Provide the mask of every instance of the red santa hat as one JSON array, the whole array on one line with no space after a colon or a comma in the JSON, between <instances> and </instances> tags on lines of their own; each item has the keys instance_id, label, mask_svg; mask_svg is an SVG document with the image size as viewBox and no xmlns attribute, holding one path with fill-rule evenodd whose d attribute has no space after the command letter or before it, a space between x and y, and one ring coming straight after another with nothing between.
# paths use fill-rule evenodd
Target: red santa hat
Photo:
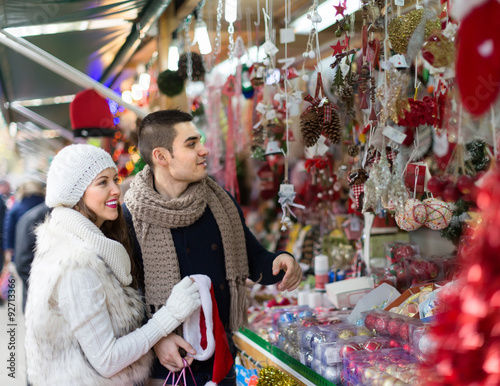
<instances>
[{"instance_id":1,"label":"red santa hat","mask_svg":"<svg viewBox=\"0 0 500 386\"><path fill-rule=\"evenodd\" d=\"M233 364L233 359L229 349L229 346L225 330L219 316L217 304L215 300L213 286L209 277L205 275L193 275L191 276L198 284L201 301L201 308L192 313L183 324L183 333L184 339L198 352L192 357L199 361L205 361L214 356L214 362L212 378L205 386L215 386L225 378L229 372Z\"/></svg>"},{"instance_id":2,"label":"red santa hat","mask_svg":"<svg viewBox=\"0 0 500 386\"><path fill-rule=\"evenodd\" d=\"M99 137L97 136L113 137L116 132L113 117L106 99L92 89L88 89L77 93L74 99L70 104L70 118L73 132L76 137Z\"/></svg>"}]
</instances>

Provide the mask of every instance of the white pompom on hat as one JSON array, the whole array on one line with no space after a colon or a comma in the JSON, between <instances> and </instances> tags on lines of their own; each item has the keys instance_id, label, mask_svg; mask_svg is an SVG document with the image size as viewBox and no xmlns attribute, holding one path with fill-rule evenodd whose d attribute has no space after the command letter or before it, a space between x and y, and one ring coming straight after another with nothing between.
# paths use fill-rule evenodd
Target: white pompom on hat
<instances>
[{"instance_id":1,"label":"white pompom on hat","mask_svg":"<svg viewBox=\"0 0 500 386\"><path fill-rule=\"evenodd\" d=\"M45 201L47 206L51 208L58 206L74 207L82 197L87 188L99 173L108 168L114 168L117 172L117 168L110 154L98 147L86 144L78 144L65 147L56 155L51 163L47 176L46 195Z\"/></svg>"}]
</instances>

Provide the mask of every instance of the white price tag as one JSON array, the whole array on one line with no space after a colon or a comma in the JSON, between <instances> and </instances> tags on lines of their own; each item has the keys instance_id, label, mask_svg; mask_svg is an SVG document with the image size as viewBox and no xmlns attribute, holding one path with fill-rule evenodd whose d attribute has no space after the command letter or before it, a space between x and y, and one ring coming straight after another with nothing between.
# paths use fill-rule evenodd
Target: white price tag
<instances>
[{"instance_id":1,"label":"white price tag","mask_svg":"<svg viewBox=\"0 0 500 386\"><path fill-rule=\"evenodd\" d=\"M274 109L272 110L270 110L266 112L265 116L267 120L271 120L277 117L276 112Z\"/></svg>"},{"instance_id":2,"label":"white price tag","mask_svg":"<svg viewBox=\"0 0 500 386\"><path fill-rule=\"evenodd\" d=\"M398 6L404 6L404 0L395 0L395 5Z\"/></svg>"},{"instance_id":3,"label":"white price tag","mask_svg":"<svg viewBox=\"0 0 500 386\"><path fill-rule=\"evenodd\" d=\"M295 36L294 29L292 28L281 28L280 31L280 43L283 44L288 43L295 42Z\"/></svg>"},{"instance_id":4,"label":"white price tag","mask_svg":"<svg viewBox=\"0 0 500 386\"><path fill-rule=\"evenodd\" d=\"M280 193L288 194L293 193L294 193L294 185L292 184L280 184Z\"/></svg>"},{"instance_id":5,"label":"white price tag","mask_svg":"<svg viewBox=\"0 0 500 386\"><path fill-rule=\"evenodd\" d=\"M382 134L391 140L399 144L403 144L402 143L405 139L407 135L394 128L390 126L386 126L382 132Z\"/></svg>"},{"instance_id":6,"label":"white price tag","mask_svg":"<svg viewBox=\"0 0 500 386\"><path fill-rule=\"evenodd\" d=\"M260 47L268 56L272 56L276 54L280 50L269 40L268 40Z\"/></svg>"}]
</instances>

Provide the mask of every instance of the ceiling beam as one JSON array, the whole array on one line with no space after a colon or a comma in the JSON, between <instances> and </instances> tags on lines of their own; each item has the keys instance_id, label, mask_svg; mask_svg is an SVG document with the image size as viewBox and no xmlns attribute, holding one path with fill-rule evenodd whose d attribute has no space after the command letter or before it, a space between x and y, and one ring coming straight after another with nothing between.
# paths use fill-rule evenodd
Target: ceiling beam
<instances>
[{"instance_id":1,"label":"ceiling beam","mask_svg":"<svg viewBox=\"0 0 500 386\"><path fill-rule=\"evenodd\" d=\"M102 95L118 103L127 109L132 111L141 119L145 117L149 112L135 105L126 102L116 93L112 90L71 66L43 50L24 39L15 36L9 33L4 30L0 30L0 43L27 57L35 62L67 79L71 82L80 86L86 89L94 89Z\"/></svg>"},{"instance_id":2,"label":"ceiling beam","mask_svg":"<svg viewBox=\"0 0 500 386\"><path fill-rule=\"evenodd\" d=\"M144 10L138 22L133 25L132 29L125 42L116 55L113 61L106 69L100 79L100 82L109 84L111 87L120 73L136 51L151 26L162 14L171 2L171 0L152 0Z\"/></svg>"}]
</instances>

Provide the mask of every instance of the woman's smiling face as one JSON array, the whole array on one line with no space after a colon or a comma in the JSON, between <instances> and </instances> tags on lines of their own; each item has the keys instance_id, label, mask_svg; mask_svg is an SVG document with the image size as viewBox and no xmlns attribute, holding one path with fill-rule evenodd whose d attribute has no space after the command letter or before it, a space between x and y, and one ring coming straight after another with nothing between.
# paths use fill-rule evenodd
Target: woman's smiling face
<instances>
[{"instance_id":1,"label":"woman's smiling face","mask_svg":"<svg viewBox=\"0 0 500 386\"><path fill-rule=\"evenodd\" d=\"M87 188L83 196L83 200L86 206L97 215L96 226L101 227L104 221L112 221L118 218L118 209L120 194L120 188L118 185L118 176L114 168L107 168L97 175L97 176Z\"/></svg>"}]
</instances>

